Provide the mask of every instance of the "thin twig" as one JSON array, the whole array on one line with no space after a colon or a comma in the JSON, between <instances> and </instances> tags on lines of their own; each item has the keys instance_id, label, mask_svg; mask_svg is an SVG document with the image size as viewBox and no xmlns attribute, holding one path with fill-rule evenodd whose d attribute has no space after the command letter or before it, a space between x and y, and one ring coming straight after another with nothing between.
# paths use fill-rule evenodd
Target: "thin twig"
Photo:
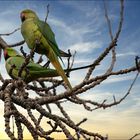
<instances>
[{"instance_id":1,"label":"thin twig","mask_svg":"<svg viewBox=\"0 0 140 140\"><path fill-rule=\"evenodd\" d=\"M25 61L21 66L18 73L18 77L21 77L22 71L25 69L26 70L26 77L28 74L28 72L25 68L26 68L26 67L30 61L31 57L32 59L34 55L35 48L31 50L29 55L25 58Z\"/></svg>"},{"instance_id":2,"label":"thin twig","mask_svg":"<svg viewBox=\"0 0 140 140\"><path fill-rule=\"evenodd\" d=\"M19 30L21 29L19 28L18 28L13 31L9 33L0 34L0 36L8 36L18 31Z\"/></svg>"},{"instance_id":3,"label":"thin twig","mask_svg":"<svg viewBox=\"0 0 140 140\"><path fill-rule=\"evenodd\" d=\"M7 45L10 47L16 47L24 44L26 42L23 40L21 41L13 44Z\"/></svg>"},{"instance_id":4,"label":"thin twig","mask_svg":"<svg viewBox=\"0 0 140 140\"><path fill-rule=\"evenodd\" d=\"M48 3L47 7L47 11L45 19L45 24L47 21L47 20L49 13L49 9L50 5Z\"/></svg>"},{"instance_id":5,"label":"thin twig","mask_svg":"<svg viewBox=\"0 0 140 140\"><path fill-rule=\"evenodd\" d=\"M132 140L136 137L140 135L140 133L138 133L136 134L129 139L130 140Z\"/></svg>"},{"instance_id":6,"label":"thin twig","mask_svg":"<svg viewBox=\"0 0 140 140\"><path fill-rule=\"evenodd\" d=\"M106 0L103 0L105 13L105 17L107 21L109 32L111 38L111 42L113 39L112 28L110 19L109 18L107 9Z\"/></svg>"},{"instance_id":7,"label":"thin twig","mask_svg":"<svg viewBox=\"0 0 140 140\"><path fill-rule=\"evenodd\" d=\"M112 28L110 19L108 15L107 6L105 0L103 1L104 3L105 17L107 22L109 33L111 40L112 42L113 40ZM116 60L116 58L115 45L112 49L112 59L110 67L108 68L106 72L108 73L112 71L114 67Z\"/></svg>"}]
</instances>

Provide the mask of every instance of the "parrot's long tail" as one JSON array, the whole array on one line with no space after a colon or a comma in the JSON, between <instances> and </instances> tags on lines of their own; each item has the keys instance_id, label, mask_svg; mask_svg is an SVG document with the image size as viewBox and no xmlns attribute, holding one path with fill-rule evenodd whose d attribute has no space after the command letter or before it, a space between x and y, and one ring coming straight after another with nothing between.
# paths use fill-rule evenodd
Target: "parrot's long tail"
<instances>
[{"instance_id":1,"label":"parrot's long tail","mask_svg":"<svg viewBox=\"0 0 140 140\"><path fill-rule=\"evenodd\" d=\"M57 71L67 85L71 91L72 90L72 87L66 75L65 75L65 73L60 63L59 63L59 61L57 57L55 54L53 56L52 55L49 58L50 61L51 61L52 65L56 68ZM51 53L52 54L52 53Z\"/></svg>"},{"instance_id":2,"label":"parrot's long tail","mask_svg":"<svg viewBox=\"0 0 140 140\"><path fill-rule=\"evenodd\" d=\"M57 71L64 81L68 86L70 89L71 91L72 89L72 87L66 75L65 74L65 73L60 64L59 61L55 62L57 61L53 62L52 63L54 67L55 67Z\"/></svg>"}]
</instances>

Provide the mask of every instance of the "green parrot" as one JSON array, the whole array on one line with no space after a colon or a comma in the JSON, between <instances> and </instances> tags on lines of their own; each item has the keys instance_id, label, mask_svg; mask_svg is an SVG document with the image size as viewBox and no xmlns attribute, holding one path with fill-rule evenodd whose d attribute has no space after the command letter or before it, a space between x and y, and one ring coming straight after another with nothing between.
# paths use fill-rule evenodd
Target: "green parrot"
<instances>
[{"instance_id":1,"label":"green parrot","mask_svg":"<svg viewBox=\"0 0 140 140\"><path fill-rule=\"evenodd\" d=\"M37 64L30 60L29 64L26 67L26 71L25 68L23 70L21 74L21 78L27 83L32 82L30 81L37 80L38 78L45 77L54 77L59 76L59 74L55 69L45 68L39 64ZM4 57L6 61L6 69L8 73L12 78L17 79L18 77L19 70L24 62L25 62L25 58L21 55L15 50L12 48L8 48L4 49ZM11 71L11 75L10 72L10 70ZM12 72L11 70L12 69Z\"/></svg>"},{"instance_id":2,"label":"green parrot","mask_svg":"<svg viewBox=\"0 0 140 140\"><path fill-rule=\"evenodd\" d=\"M43 54L47 56L52 64L55 68L64 81L68 86L71 91L72 89L72 87L59 61L59 58L63 63L60 53L60 51L56 42L55 37L55 36L49 25L45 22L40 20L34 11L33 11L29 9L25 9L27 10L23 10L20 15L22 23L21 28L21 32L25 41L30 49L35 49L35 52L40 53L38 54Z\"/></svg>"}]
</instances>

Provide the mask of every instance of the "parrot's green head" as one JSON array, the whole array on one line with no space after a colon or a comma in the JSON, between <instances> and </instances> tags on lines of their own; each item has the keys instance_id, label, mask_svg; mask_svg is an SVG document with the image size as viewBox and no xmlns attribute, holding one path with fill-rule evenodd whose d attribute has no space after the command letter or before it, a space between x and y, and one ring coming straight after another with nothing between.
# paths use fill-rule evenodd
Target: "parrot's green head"
<instances>
[{"instance_id":1,"label":"parrot's green head","mask_svg":"<svg viewBox=\"0 0 140 140\"><path fill-rule=\"evenodd\" d=\"M4 57L6 61L9 57L13 57L18 55L19 53L15 50L12 48L5 48L4 51Z\"/></svg>"},{"instance_id":2,"label":"parrot's green head","mask_svg":"<svg viewBox=\"0 0 140 140\"><path fill-rule=\"evenodd\" d=\"M24 9L26 10L23 10L20 14L21 21L23 22L27 19L34 18L38 18L38 17L35 12L29 9Z\"/></svg>"}]
</instances>

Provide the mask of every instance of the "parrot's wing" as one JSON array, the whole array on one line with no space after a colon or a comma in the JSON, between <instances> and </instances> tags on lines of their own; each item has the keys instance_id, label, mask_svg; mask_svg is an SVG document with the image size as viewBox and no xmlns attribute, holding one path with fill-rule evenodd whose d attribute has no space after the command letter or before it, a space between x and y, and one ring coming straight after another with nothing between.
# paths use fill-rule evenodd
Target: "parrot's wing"
<instances>
[{"instance_id":1,"label":"parrot's wing","mask_svg":"<svg viewBox=\"0 0 140 140\"><path fill-rule=\"evenodd\" d=\"M26 68L29 70L31 78L35 80L36 79L43 77L54 77L59 76L59 75L55 69L45 68L42 66L38 64L33 62L32 60L27 66Z\"/></svg>"},{"instance_id":2,"label":"parrot's wing","mask_svg":"<svg viewBox=\"0 0 140 140\"><path fill-rule=\"evenodd\" d=\"M61 57L60 52L60 51L56 42L54 33L53 32L48 24L43 21L39 20L34 20L35 24L39 27L38 28L42 34L47 40L50 45L55 53L60 59L63 63L64 65L64 63Z\"/></svg>"},{"instance_id":3,"label":"parrot's wing","mask_svg":"<svg viewBox=\"0 0 140 140\"><path fill-rule=\"evenodd\" d=\"M44 69L44 67L38 64L33 62L34 61L30 61L30 62L26 67L30 70L38 70L41 69L39 70Z\"/></svg>"}]
</instances>

